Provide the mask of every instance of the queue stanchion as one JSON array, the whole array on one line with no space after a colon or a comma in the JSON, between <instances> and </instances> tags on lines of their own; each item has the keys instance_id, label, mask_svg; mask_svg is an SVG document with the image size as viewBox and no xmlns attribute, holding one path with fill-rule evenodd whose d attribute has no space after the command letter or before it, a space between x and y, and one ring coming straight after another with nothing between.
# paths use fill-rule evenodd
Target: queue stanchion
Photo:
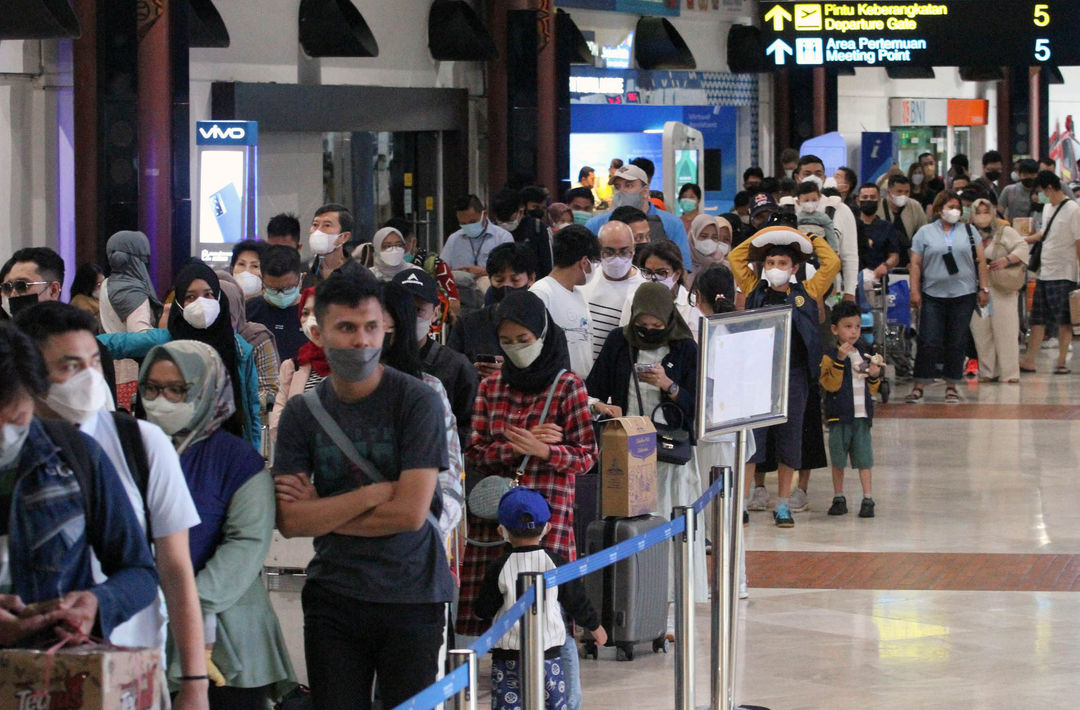
<instances>
[{"instance_id":1,"label":"queue stanchion","mask_svg":"<svg viewBox=\"0 0 1080 710\"><path fill-rule=\"evenodd\" d=\"M537 572L525 572L518 575L519 598L530 587L535 588L535 597L533 603L522 620L521 651L521 687L524 710L545 710L545 657L544 638L546 585L543 573Z\"/></svg>"},{"instance_id":2,"label":"queue stanchion","mask_svg":"<svg viewBox=\"0 0 1080 710\"><path fill-rule=\"evenodd\" d=\"M685 518L685 529L681 535L676 535L673 539L676 576L676 610L675 701L676 710L695 710L695 677L694 578L694 546L697 530L695 509L691 506L678 506L673 509L670 519Z\"/></svg>"},{"instance_id":3,"label":"queue stanchion","mask_svg":"<svg viewBox=\"0 0 1080 710\"><path fill-rule=\"evenodd\" d=\"M710 709L715 710L730 710L727 699L728 675L727 642L730 632L730 609L728 563L730 533L726 522L730 517L729 508L733 500L732 485L732 475L722 467L712 467L711 472L711 485L723 477L722 493L713 505L713 553L710 558L712 571L711 594L710 681Z\"/></svg>"},{"instance_id":4,"label":"queue stanchion","mask_svg":"<svg viewBox=\"0 0 1080 710\"><path fill-rule=\"evenodd\" d=\"M477 694L478 690L478 659L475 651L471 649L455 649L448 652L451 673L462 666L467 666L468 682L465 688L455 695L451 706L452 710L478 710Z\"/></svg>"}]
</instances>

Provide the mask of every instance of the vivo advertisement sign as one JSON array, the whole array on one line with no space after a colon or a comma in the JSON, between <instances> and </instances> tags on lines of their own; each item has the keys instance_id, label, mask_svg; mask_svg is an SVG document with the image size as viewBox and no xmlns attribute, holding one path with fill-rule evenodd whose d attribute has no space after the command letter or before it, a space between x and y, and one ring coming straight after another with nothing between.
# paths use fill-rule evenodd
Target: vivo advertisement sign
<instances>
[{"instance_id":1,"label":"vivo advertisement sign","mask_svg":"<svg viewBox=\"0 0 1080 710\"><path fill-rule=\"evenodd\" d=\"M252 146L257 145L258 139L257 121L198 121L196 128L196 144L200 146Z\"/></svg>"}]
</instances>

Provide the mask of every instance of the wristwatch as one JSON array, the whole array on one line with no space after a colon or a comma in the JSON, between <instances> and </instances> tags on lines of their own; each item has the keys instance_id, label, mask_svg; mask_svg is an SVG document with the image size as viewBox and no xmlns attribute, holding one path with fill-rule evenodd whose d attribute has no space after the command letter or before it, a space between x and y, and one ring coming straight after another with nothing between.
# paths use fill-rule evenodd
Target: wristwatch
<instances>
[{"instance_id":1,"label":"wristwatch","mask_svg":"<svg viewBox=\"0 0 1080 710\"><path fill-rule=\"evenodd\" d=\"M989 294L990 292L988 288L984 287L980 287L980 291L986 294Z\"/></svg>"},{"instance_id":2,"label":"wristwatch","mask_svg":"<svg viewBox=\"0 0 1080 710\"><path fill-rule=\"evenodd\" d=\"M677 395L679 391L679 387L678 383L673 382L671 386L667 390L667 394L673 397Z\"/></svg>"}]
</instances>

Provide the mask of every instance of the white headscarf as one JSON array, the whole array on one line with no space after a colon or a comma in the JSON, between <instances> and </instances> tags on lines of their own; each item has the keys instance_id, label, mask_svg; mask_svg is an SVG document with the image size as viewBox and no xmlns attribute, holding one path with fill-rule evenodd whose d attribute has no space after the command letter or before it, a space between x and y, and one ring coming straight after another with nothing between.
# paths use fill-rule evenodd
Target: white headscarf
<instances>
[{"instance_id":1,"label":"white headscarf","mask_svg":"<svg viewBox=\"0 0 1080 710\"><path fill-rule=\"evenodd\" d=\"M382 261L382 245L386 238L392 234L398 235L402 240L404 246L405 239L400 231L391 227L384 227L376 232L372 239L372 246L374 253L374 262L371 270L380 281L390 281L399 273L412 269L421 268L403 260L398 266L391 266Z\"/></svg>"}]
</instances>

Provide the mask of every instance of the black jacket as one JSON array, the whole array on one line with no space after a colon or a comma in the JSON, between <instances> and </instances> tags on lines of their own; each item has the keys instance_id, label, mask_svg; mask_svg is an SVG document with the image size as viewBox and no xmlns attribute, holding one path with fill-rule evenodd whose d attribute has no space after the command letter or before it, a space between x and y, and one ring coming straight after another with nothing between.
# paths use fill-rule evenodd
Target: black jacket
<instances>
[{"instance_id":1,"label":"black jacket","mask_svg":"<svg viewBox=\"0 0 1080 710\"><path fill-rule=\"evenodd\" d=\"M632 349L621 328L616 328L610 332L586 381L586 387L590 396L620 407L626 416L639 416L641 412L628 412L629 391L634 363L637 359L637 351ZM678 340L670 342L670 352L662 359L667 376L680 386L675 402L682 409L684 416L684 427L694 442L694 428L693 424L696 394L698 349L694 340ZM644 416L649 416L652 412L644 412Z\"/></svg>"},{"instance_id":2,"label":"black jacket","mask_svg":"<svg viewBox=\"0 0 1080 710\"><path fill-rule=\"evenodd\" d=\"M455 321L450 329L447 345L454 350L464 355L470 363L476 363L478 355L501 355L502 351L498 341L496 315L498 304L494 304L475 311L464 313Z\"/></svg>"},{"instance_id":3,"label":"black jacket","mask_svg":"<svg viewBox=\"0 0 1080 710\"><path fill-rule=\"evenodd\" d=\"M515 242L529 245L537 255L537 266L536 279L538 280L548 275L552 269L553 261L551 240L548 228L543 222L533 217L524 215L517 229L512 232Z\"/></svg>"},{"instance_id":4,"label":"black jacket","mask_svg":"<svg viewBox=\"0 0 1080 710\"><path fill-rule=\"evenodd\" d=\"M471 429L471 418L478 385L478 374L472 363L462 354L429 339L420 352L424 371L440 380L446 390L451 406L456 418L460 441L463 451L468 445Z\"/></svg>"},{"instance_id":5,"label":"black jacket","mask_svg":"<svg viewBox=\"0 0 1080 710\"><path fill-rule=\"evenodd\" d=\"M822 337L819 322L818 304L807 292L802 282L796 282L790 286L786 299L793 309L792 323L793 327L793 335L801 338L807 353L807 369L811 383L819 377L822 351ZM765 307L767 293L770 288L768 283L763 278L746 298L746 310Z\"/></svg>"}]
</instances>

